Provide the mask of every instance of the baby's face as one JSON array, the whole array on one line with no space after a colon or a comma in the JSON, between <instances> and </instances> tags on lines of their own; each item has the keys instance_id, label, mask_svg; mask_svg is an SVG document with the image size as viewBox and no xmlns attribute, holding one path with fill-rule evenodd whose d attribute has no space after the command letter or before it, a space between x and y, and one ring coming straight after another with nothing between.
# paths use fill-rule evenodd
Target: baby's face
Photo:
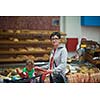
<instances>
[{"instance_id":1,"label":"baby's face","mask_svg":"<svg viewBox=\"0 0 100 100\"><path fill-rule=\"evenodd\" d=\"M26 70L30 70L28 71L33 70L31 69L35 66L30 63L28 64L27 64L26 68L28 69Z\"/></svg>"}]
</instances>

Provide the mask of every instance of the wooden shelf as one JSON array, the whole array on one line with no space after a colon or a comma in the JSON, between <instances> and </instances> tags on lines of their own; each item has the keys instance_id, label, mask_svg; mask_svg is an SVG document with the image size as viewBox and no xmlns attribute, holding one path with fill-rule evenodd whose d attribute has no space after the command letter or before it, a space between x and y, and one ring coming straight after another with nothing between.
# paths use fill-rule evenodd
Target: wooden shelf
<instances>
[{"instance_id":1,"label":"wooden shelf","mask_svg":"<svg viewBox=\"0 0 100 100\"><path fill-rule=\"evenodd\" d=\"M24 54L42 54L40 53L47 54L45 53L49 54L51 52L49 51L25 51L27 52L23 51L0 51L0 55L8 54L12 55L17 54L21 54L19 55Z\"/></svg>"},{"instance_id":2,"label":"wooden shelf","mask_svg":"<svg viewBox=\"0 0 100 100\"><path fill-rule=\"evenodd\" d=\"M7 44L5 45L9 44L13 44L11 45L18 44L51 44L51 42L41 41L35 41L37 42L33 41L20 41L16 42L12 41L7 40L9 41L5 40L7 41L0 41L0 44L5 44L3 45Z\"/></svg>"},{"instance_id":3,"label":"wooden shelf","mask_svg":"<svg viewBox=\"0 0 100 100\"><path fill-rule=\"evenodd\" d=\"M1 58L0 59L0 63L12 63L23 62L27 59L23 59L23 57L21 57L21 59L16 58L21 55L22 56L26 55L26 56L30 55L35 57L35 60L33 61L47 61L47 60L49 56L52 44L52 43L53 42L49 41L50 35L52 32L56 32L56 30L18 30L8 31L9 29L5 32L0 32L0 54ZM66 34L61 32L61 43L65 43L64 39L66 40L65 38ZM48 56L46 60L44 56L45 55L47 55ZM34 48L32 49L27 49L29 48ZM40 48L41 49L36 49L36 48ZM30 57L29 59L31 59Z\"/></svg>"},{"instance_id":4,"label":"wooden shelf","mask_svg":"<svg viewBox=\"0 0 100 100\"><path fill-rule=\"evenodd\" d=\"M52 43L48 41L35 41L37 42L33 41L20 41L16 42L12 41L7 40L9 41L5 40L7 41L0 41L0 45L8 45L6 44L13 45L19 45L28 44L26 45L31 44L35 44L48 45L52 45ZM65 43L65 41L64 41L60 43Z\"/></svg>"},{"instance_id":5,"label":"wooden shelf","mask_svg":"<svg viewBox=\"0 0 100 100\"><path fill-rule=\"evenodd\" d=\"M20 62L24 62L28 59L21 59L23 58L19 59L6 59L8 58L2 59L0 57L0 63L10 63L14 62L12 63ZM35 62L39 61L37 62L48 62L48 60L34 60Z\"/></svg>"},{"instance_id":6,"label":"wooden shelf","mask_svg":"<svg viewBox=\"0 0 100 100\"><path fill-rule=\"evenodd\" d=\"M3 62L22 62L26 60L24 59L10 59L4 58L6 59L0 59L0 63Z\"/></svg>"}]
</instances>

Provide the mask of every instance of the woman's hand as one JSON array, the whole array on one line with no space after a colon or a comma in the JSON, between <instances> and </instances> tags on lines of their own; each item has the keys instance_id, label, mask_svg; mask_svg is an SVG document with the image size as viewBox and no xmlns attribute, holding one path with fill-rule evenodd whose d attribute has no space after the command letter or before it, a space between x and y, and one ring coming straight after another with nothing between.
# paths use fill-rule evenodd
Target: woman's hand
<instances>
[{"instance_id":1,"label":"woman's hand","mask_svg":"<svg viewBox=\"0 0 100 100\"><path fill-rule=\"evenodd\" d=\"M42 81L44 81L46 77L46 76L50 75L53 71L49 69L47 70L45 70L47 71L42 74Z\"/></svg>"},{"instance_id":2,"label":"woman's hand","mask_svg":"<svg viewBox=\"0 0 100 100\"><path fill-rule=\"evenodd\" d=\"M52 73L54 71L49 69L47 71L48 73Z\"/></svg>"}]
</instances>

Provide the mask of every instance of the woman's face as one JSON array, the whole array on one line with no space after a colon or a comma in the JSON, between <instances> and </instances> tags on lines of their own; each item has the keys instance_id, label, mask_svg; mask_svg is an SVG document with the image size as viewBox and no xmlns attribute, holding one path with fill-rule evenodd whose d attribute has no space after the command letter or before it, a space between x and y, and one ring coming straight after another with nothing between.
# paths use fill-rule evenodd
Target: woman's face
<instances>
[{"instance_id":1,"label":"woman's face","mask_svg":"<svg viewBox=\"0 0 100 100\"><path fill-rule=\"evenodd\" d=\"M56 47L59 45L60 41L59 37L56 35L54 36L52 36L51 39L53 46Z\"/></svg>"}]
</instances>

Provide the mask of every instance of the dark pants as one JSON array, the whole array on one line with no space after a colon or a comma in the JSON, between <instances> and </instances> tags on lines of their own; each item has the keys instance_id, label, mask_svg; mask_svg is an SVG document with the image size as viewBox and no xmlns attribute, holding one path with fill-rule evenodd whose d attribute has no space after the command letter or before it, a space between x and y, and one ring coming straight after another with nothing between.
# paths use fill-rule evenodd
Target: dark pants
<instances>
[{"instance_id":1,"label":"dark pants","mask_svg":"<svg viewBox=\"0 0 100 100\"><path fill-rule=\"evenodd\" d=\"M67 81L67 79L64 75L60 74L54 74L52 75L54 76L50 75L50 82L53 83L66 83Z\"/></svg>"}]
</instances>

